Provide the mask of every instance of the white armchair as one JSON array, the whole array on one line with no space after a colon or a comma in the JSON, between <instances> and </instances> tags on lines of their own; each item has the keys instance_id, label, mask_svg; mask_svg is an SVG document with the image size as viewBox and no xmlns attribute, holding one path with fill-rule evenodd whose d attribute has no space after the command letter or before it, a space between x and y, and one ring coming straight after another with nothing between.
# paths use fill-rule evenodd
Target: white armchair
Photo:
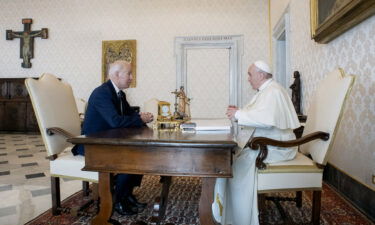
<instances>
[{"instance_id":1,"label":"white armchair","mask_svg":"<svg viewBox=\"0 0 375 225\"><path fill-rule=\"evenodd\" d=\"M70 85L61 81L51 74L44 74L38 79L28 78L25 82L28 90L44 144L46 148L47 155L50 160L51 188L52 200L52 211L55 216L66 209L61 208L59 177L62 177L81 180L84 181L83 187L88 189L88 182L98 183L98 173L94 172L81 171L85 164L83 156L73 156L71 152L72 145L65 140L68 138L80 135L81 131L81 122L72 89Z\"/></svg>"},{"instance_id":2,"label":"white armchair","mask_svg":"<svg viewBox=\"0 0 375 225\"><path fill-rule=\"evenodd\" d=\"M321 197L323 169L327 162L328 154L332 147L342 116L343 109L354 82L354 76L345 75L341 69L337 69L332 72L321 82L311 103L308 111L306 124L304 129L302 138L292 141L283 142L261 137L256 137L251 139L248 144L251 149L261 149L257 159L258 175L258 194L285 191L298 191L313 190L312 209L312 223L315 225L319 224L320 218ZM267 145L285 147L300 146L300 151L294 160L276 163L266 164L262 162L267 157ZM264 199L264 195L260 195L259 202L261 207ZM297 202L297 206L302 204Z\"/></svg>"},{"instance_id":3,"label":"white armchair","mask_svg":"<svg viewBox=\"0 0 375 225\"><path fill-rule=\"evenodd\" d=\"M81 119L84 119L84 117L86 110L87 106L87 102L84 99L80 98L76 98L75 101L76 99L76 104L79 115Z\"/></svg>"}]
</instances>

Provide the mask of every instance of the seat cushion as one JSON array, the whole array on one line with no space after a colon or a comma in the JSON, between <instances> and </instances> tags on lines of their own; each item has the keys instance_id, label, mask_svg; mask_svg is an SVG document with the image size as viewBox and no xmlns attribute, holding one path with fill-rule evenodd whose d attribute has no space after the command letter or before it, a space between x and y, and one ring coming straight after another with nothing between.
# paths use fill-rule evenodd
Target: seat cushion
<instances>
[{"instance_id":1,"label":"seat cushion","mask_svg":"<svg viewBox=\"0 0 375 225\"><path fill-rule=\"evenodd\" d=\"M50 170L51 176L60 177L65 177L67 178L83 180L93 182L98 182L98 173L96 172L83 171L81 170L84 166L85 165L85 161L84 156L76 155L78 156L73 156L71 152L71 148L66 148L62 153L58 155L57 159L50 161Z\"/></svg>"},{"instance_id":2,"label":"seat cushion","mask_svg":"<svg viewBox=\"0 0 375 225\"><path fill-rule=\"evenodd\" d=\"M263 170L258 170L258 192L263 192L281 190L292 190L317 189L321 189L322 185L322 179L323 169L318 168L318 167L311 159L300 153L297 153L296 157L293 160L267 164L267 169Z\"/></svg>"}]
</instances>

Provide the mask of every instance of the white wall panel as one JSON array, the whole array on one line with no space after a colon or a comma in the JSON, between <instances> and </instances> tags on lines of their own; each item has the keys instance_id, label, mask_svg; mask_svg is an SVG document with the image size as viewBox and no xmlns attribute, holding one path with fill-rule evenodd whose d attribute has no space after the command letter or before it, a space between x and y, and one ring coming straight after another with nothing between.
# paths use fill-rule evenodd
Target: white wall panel
<instances>
[{"instance_id":1,"label":"white wall panel","mask_svg":"<svg viewBox=\"0 0 375 225\"><path fill-rule=\"evenodd\" d=\"M191 103L191 115L195 118L224 118L227 106L229 105L229 49L191 49L187 51L187 84L189 96L187 96L192 98Z\"/></svg>"}]
</instances>

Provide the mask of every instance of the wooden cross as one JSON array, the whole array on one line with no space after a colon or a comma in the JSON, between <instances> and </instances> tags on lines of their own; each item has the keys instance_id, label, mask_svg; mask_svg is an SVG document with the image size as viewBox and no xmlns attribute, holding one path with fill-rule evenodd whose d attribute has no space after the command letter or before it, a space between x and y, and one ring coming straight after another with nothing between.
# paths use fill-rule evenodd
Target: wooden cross
<instances>
[{"instance_id":1,"label":"wooden cross","mask_svg":"<svg viewBox=\"0 0 375 225\"><path fill-rule=\"evenodd\" d=\"M31 68L32 63L31 65L30 59L34 57L34 51L33 53L34 47L34 38L36 37L40 37L43 39L47 39L48 37L48 29L46 28L42 28L41 30L35 31L31 31L32 18L28 18L26 19L22 19L22 24L24 24L24 31L16 32L11 31L13 30L6 30L6 40L12 40L15 38L20 38L20 56L23 60L22 64L20 65L24 68Z\"/></svg>"}]
</instances>

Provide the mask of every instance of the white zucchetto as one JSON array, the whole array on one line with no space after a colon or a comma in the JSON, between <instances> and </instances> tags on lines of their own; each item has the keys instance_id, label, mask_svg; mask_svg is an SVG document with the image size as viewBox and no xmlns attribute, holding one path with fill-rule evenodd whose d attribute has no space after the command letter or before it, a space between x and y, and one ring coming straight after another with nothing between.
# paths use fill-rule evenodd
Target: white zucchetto
<instances>
[{"instance_id":1,"label":"white zucchetto","mask_svg":"<svg viewBox=\"0 0 375 225\"><path fill-rule=\"evenodd\" d=\"M271 74L272 72L270 68L267 63L261 60L257 60L259 61L254 62L254 65L259 69L267 73Z\"/></svg>"}]
</instances>

